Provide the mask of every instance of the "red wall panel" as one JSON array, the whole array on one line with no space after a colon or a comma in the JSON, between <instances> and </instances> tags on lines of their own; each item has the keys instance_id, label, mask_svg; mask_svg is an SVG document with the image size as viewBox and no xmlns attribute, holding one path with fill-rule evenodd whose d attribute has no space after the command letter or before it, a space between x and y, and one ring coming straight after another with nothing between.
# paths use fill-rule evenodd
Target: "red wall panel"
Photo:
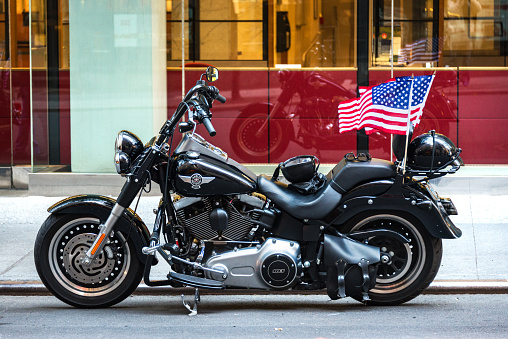
<instances>
[{"instance_id":1,"label":"red wall panel","mask_svg":"<svg viewBox=\"0 0 508 339\"><path fill-rule=\"evenodd\" d=\"M1 89L0 96L0 165L11 165L11 112L10 114L11 109L10 96L11 96L10 83L10 70L0 70ZM16 122L20 121L16 117Z\"/></svg>"},{"instance_id":2,"label":"red wall panel","mask_svg":"<svg viewBox=\"0 0 508 339\"><path fill-rule=\"evenodd\" d=\"M479 71L467 70L459 70L459 97L459 145L463 150L461 156L466 164L508 164L508 138L506 132L508 128L508 116L506 108L508 104L508 70L483 70Z\"/></svg>"},{"instance_id":3,"label":"red wall panel","mask_svg":"<svg viewBox=\"0 0 508 339\"><path fill-rule=\"evenodd\" d=\"M280 162L297 155L306 154L317 155L322 163L337 163L345 153L356 150L356 132L340 134L338 126L338 105L341 101L356 97L356 71L304 70L283 70L270 72L270 104L275 106L270 111L271 126L282 125L283 136L280 138L276 134L281 128L270 128L270 139L275 138L270 143L286 149L273 149L270 158L270 162ZM281 138L284 142L277 142Z\"/></svg>"},{"instance_id":4,"label":"red wall panel","mask_svg":"<svg viewBox=\"0 0 508 339\"><path fill-rule=\"evenodd\" d=\"M356 151L356 132L338 133L336 103L356 95L356 72L339 70L325 72L292 70L297 76L291 81L283 82L279 71L221 69L218 81L214 83L228 99L226 104L215 103L212 109L214 125L218 135L213 138L207 137L207 132L199 126L197 131L211 142L225 151L235 160L246 163L277 163L295 155L310 154L318 156L323 163L335 163L347 152ZM446 135L463 150L462 156L467 164L508 164L508 139L504 133L508 126L508 117L505 109L508 105L508 71L468 71L438 70L421 122L415 131L415 135L434 129ZM68 71L61 71L61 110L60 114L61 132L61 163L70 163L70 145ZM168 70L168 117L172 115L181 99L181 72L177 70ZM6 113L0 120L0 140L3 146L0 152L0 163L10 163L10 112L0 108L0 114ZM376 133L369 139L370 153L375 157L390 159L390 134ZM370 71L370 86L389 80L390 71ZM192 87L205 68L191 70L186 70L186 90ZM16 162L29 164L29 146L26 150L16 152ZM395 71L395 76L431 74L430 71L405 71ZM21 86L28 86L28 80L23 76L15 82L15 93L22 93ZM29 144L29 134L16 127L15 140L24 140ZM280 143L277 134L281 130L284 149L272 149ZM282 109L271 116L270 111L278 101ZM22 99L24 109L29 108L29 101ZM180 139L180 133L175 133L174 146ZM269 158L267 153L269 142L272 150ZM282 97L285 82L289 87ZM249 134L257 126L256 134Z\"/></svg>"},{"instance_id":5,"label":"red wall panel","mask_svg":"<svg viewBox=\"0 0 508 339\"><path fill-rule=\"evenodd\" d=\"M18 123L13 124L12 142L13 144L13 165L31 165L30 126L30 74L28 70L16 70L12 72L12 99L13 105L19 107L19 118ZM36 152L41 150L36 148Z\"/></svg>"}]
</instances>

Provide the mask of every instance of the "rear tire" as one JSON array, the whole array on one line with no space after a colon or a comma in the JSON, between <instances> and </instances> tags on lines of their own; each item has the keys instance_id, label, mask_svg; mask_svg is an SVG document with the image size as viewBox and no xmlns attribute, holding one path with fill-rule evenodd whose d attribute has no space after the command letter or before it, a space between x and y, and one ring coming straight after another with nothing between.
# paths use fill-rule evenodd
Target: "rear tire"
<instances>
[{"instance_id":1,"label":"rear tire","mask_svg":"<svg viewBox=\"0 0 508 339\"><path fill-rule=\"evenodd\" d=\"M418 221L391 214L381 214L367 217L353 223L343 229L344 233L361 230L388 229L396 232L409 239L409 243L403 243L399 240L388 236L376 236L368 239L368 244L381 248L381 252L389 253L390 260L387 264L379 263L375 287L368 292L371 300L366 303L372 305L395 305L404 303L414 298L423 292L435 278L441 262L442 254L442 240L432 237ZM353 296L357 301L362 301L362 296Z\"/></svg>"},{"instance_id":2,"label":"rear tire","mask_svg":"<svg viewBox=\"0 0 508 339\"><path fill-rule=\"evenodd\" d=\"M99 231L100 220L96 218L88 216L73 214L62 215L51 215L42 225L37 236L34 248L34 256L36 269L42 281L48 290L59 299L72 306L83 308L95 308L111 306L123 300L133 292L141 280L145 266L138 260L133 242L120 232L113 232L109 237L109 241L90 267L86 267L81 264L81 259L93 242Z\"/></svg>"}]
</instances>

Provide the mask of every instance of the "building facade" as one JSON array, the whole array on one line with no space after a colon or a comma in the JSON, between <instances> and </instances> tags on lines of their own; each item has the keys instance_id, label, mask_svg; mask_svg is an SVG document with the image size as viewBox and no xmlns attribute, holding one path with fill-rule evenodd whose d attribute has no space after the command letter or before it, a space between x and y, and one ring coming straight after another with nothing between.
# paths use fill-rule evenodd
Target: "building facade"
<instances>
[{"instance_id":1,"label":"building facade","mask_svg":"<svg viewBox=\"0 0 508 339\"><path fill-rule=\"evenodd\" d=\"M113 142L118 130L128 129L147 141L174 111L184 91L194 85L206 65L214 65L221 71L217 85L228 100L224 105L216 103L212 111L218 136L208 139L236 160L245 163L277 163L295 155L316 154L323 163L337 163L346 152L367 151L374 157L390 159L390 135L375 133L368 136L362 131L339 134L336 108L341 101L357 96L357 86L374 85L396 76L437 73L416 135L431 129L448 136L463 150L462 157L466 164L508 164L508 137L504 134L508 125L507 0L495 0L175 0L171 1L123 0L106 2L102 0L0 0L0 70L2 91L0 109L0 167L29 166L34 170L52 165L68 165L72 172L113 172Z\"/></svg>"}]
</instances>

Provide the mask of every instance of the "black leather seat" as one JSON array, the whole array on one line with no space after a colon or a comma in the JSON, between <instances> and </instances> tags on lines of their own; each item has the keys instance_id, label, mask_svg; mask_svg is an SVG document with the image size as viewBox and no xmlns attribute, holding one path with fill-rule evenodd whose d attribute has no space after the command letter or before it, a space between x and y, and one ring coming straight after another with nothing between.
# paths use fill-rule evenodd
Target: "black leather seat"
<instances>
[{"instance_id":1,"label":"black leather seat","mask_svg":"<svg viewBox=\"0 0 508 339\"><path fill-rule=\"evenodd\" d=\"M264 176L258 176L258 184L259 192L263 194L281 208L293 216L300 219L322 219L328 215L337 205L341 199L342 195L331 187L328 181L323 188L314 194L307 195L303 195L289 188L288 185L278 182L274 182Z\"/></svg>"},{"instance_id":2,"label":"black leather seat","mask_svg":"<svg viewBox=\"0 0 508 339\"><path fill-rule=\"evenodd\" d=\"M301 194L291 189L287 185L280 182L273 182L267 177L263 176L259 176L257 180L259 192L263 194L281 208L293 216L300 219L324 219L337 205L340 201L343 194L356 186L365 182L382 179L389 179L395 177L396 173L396 166L391 162L379 159L374 159L365 162L359 161L347 161L343 158L327 175L327 182L323 188L314 194L306 195Z\"/></svg>"},{"instance_id":3,"label":"black leather seat","mask_svg":"<svg viewBox=\"0 0 508 339\"><path fill-rule=\"evenodd\" d=\"M376 180L393 178L396 174L396 167L392 162L380 159L374 159L365 162L361 161L349 161L343 159L327 174L327 178L331 186L340 193L343 194L359 184L370 181Z\"/></svg>"}]
</instances>

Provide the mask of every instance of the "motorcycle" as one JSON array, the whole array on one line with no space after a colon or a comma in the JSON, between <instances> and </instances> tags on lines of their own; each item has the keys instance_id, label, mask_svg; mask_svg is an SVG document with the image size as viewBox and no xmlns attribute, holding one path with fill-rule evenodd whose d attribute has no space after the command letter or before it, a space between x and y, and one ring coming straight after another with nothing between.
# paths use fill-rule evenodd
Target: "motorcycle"
<instances>
[{"instance_id":1,"label":"motorcycle","mask_svg":"<svg viewBox=\"0 0 508 339\"><path fill-rule=\"evenodd\" d=\"M419 136L409 143L405 136L395 136L393 145L397 162L371 158L368 154L348 154L325 176L318 172L319 161L313 156L299 156L280 164L273 177L258 176L194 132L201 123L212 137L217 134L211 122L213 101L227 102L217 88L208 84L218 79L218 70L210 66L185 96L170 119L165 122L158 135L145 145L132 132L120 131L115 142L115 164L117 172L127 178L117 200L99 195L79 195L62 200L49 208L50 215L39 230L34 247L35 266L43 283L52 294L69 305L86 308L107 307L122 301L136 289L142 279L147 286L195 287L194 305L181 299L192 314L196 314L200 288L211 289L241 288L269 290L324 290L332 300L349 297L370 305L397 305L413 299L428 287L438 272L442 256L442 239L460 238L461 232L448 217L457 213L453 201L439 196L429 183L429 179L456 172L462 164L460 152L448 138L432 131ZM151 186L152 181L159 185L162 197L157 208L152 233L129 205ZM150 271L161 260L167 264L167 279L151 280ZM172 152L172 140L177 128L184 136Z\"/></svg>"}]
</instances>

